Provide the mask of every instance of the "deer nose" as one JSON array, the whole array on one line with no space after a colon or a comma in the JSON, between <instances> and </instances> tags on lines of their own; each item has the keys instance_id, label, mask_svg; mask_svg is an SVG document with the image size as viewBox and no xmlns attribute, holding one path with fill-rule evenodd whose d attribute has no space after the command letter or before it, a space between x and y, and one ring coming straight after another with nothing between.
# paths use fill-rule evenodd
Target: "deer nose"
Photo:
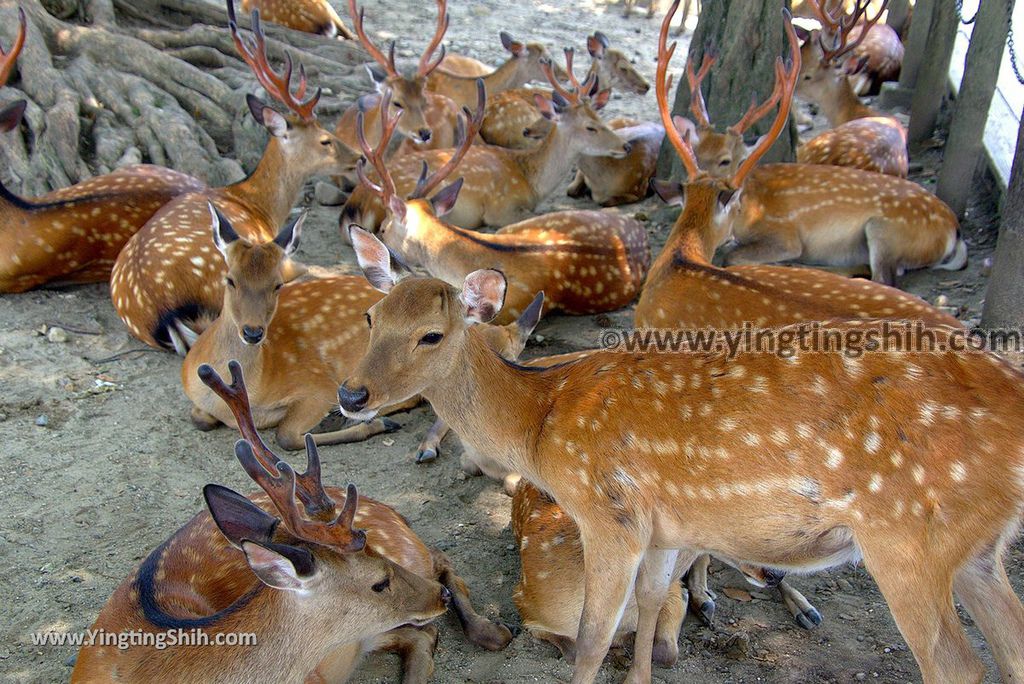
<instances>
[{"instance_id":1,"label":"deer nose","mask_svg":"<svg viewBox=\"0 0 1024 684\"><path fill-rule=\"evenodd\" d=\"M419 138L423 142L427 142L431 139L432 133L429 128L423 128L418 131Z\"/></svg>"},{"instance_id":2,"label":"deer nose","mask_svg":"<svg viewBox=\"0 0 1024 684\"><path fill-rule=\"evenodd\" d=\"M452 595L449 589L442 585L441 590L441 600L446 608L450 606L452 599Z\"/></svg>"},{"instance_id":3,"label":"deer nose","mask_svg":"<svg viewBox=\"0 0 1024 684\"><path fill-rule=\"evenodd\" d=\"M357 413L363 409L367 403L369 395L368 391L365 387L361 387L354 390L350 389L343 383L338 390L338 397L340 406L345 410L350 412Z\"/></svg>"},{"instance_id":4,"label":"deer nose","mask_svg":"<svg viewBox=\"0 0 1024 684\"><path fill-rule=\"evenodd\" d=\"M257 344L264 338L264 327L254 327L245 325L242 329L242 336L244 341L248 344Z\"/></svg>"},{"instance_id":5,"label":"deer nose","mask_svg":"<svg viewBox=\"0 0 1024 684\"><path fill-rule=\"evenodd\" d=\"M623 147L625 154L629 154L633 148L632 143L628 142L627 142L623 144Z\"/></svg>"}]
</instances>

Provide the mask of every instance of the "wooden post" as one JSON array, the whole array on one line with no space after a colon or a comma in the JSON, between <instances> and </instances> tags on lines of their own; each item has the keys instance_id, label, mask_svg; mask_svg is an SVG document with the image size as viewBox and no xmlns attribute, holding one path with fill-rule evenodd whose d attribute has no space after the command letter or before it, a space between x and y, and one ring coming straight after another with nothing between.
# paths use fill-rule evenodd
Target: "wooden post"
<instances>
[{"instance_id":1,"label":"wooden post","mask_svg":"<svg viewBox=\"0 0 1024 684\"><path fill-rule=\"evenodd\" d=\"M900 74L899 85L901 89L913 89L916 84L928 38L930 24L934 5L944 0L918 0L914 7L914 14L906 44L905 52Z\"/></svg>"},{"instance_id":2,"label":"wooden post","mask_svg":"<svg viewBox=\"0 0 1024 684\"><path fill-rule=\"evenodd\" d=\"M983 149L983 135L997 79L1008 32L1009 19L1015 0L985 0L980 6L971 36L963 77L955 104L936 191L937 196L948 204L958 217L962 217L973 186L973 180Z\"/></svg>"},{"instance_id":3,"label":"wooden post","mask_svg":"<svg viewBox=\"0 0 1024 684\"><path fill-rule=\"evenodd\" d=\"M890 0L888 7L888 12L886 22L896 33L902 36L910 11L910 7L909 0Z\"/></svg>"},{"instance_id":4,"label":"wooden post","mask_svg":"<svg viewBox=\"0 0 1024 684\"><path fill-rule=\"evenodd\" d=\"M922 57L922 61L911 103L911 115L908 133L908 144L913 145L918 144L932 137L940 109L944 98L948 93L948 76L954 41L959 20L954 0L935 0L930 20L927 42ZM916 16L912 26L917 24Z\"/></svg>"},{"instance_id":5,"label":"wooden post","mask_svg":"<svg viewBox=\"0 0 1024 684\"><path fill-rule=\"evenodd\" d=\"M738 121L750 104L752 93L762 100L770 94L774 85L774 65L776 57L787 54L789 48L785 41L781 10L782 4L777 0L714 0L701 3L701 13L690 43L689 55L699 67L707 45L712 42L719 50L719 59L704 82L703 90L710 117L719 130ZM676 75L677 89L673 109L674 114L691 117L689 106L690 98L684 71L684 56L678 50L670 71ZM795 161L796 129L791 126L782 132L779 139L765 157L766 161ZM659 157L657 176L679 178L685 174L673 148L666 140ZM773 119L770 113L749 131L751 135L766 133Z\"/></svg>"},{"instance_id":6,"label":"wooden post","mask_svg":"<svg viewBox=\"0 0 1024 684\"><path fill-rule=\"evenodd\" d=\"M1018 328L1024 325L1024 118L1019 128L1015 154L1003 208L1001 222L992 271L988 284L981 325L986 328Z\"/></svg>"}]
</instances>

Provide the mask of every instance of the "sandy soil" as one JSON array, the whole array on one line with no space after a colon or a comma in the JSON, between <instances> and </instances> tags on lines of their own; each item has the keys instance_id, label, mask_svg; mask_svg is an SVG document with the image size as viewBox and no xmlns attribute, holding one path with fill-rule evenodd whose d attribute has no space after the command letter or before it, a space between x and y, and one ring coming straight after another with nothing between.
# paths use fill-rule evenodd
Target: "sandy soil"
<instances>
[{"instance_id":1,"label":"sandy soil","mask_svg":"<svg viewBox=\"0 0 1024 684\"><path fill-rule=\"evenodd\" d=\"M0 438L5 466L0 476L0 591L4 604L0 635L0 673L13 682L56 682L69 676L72 648L31 647L30 633L43 630L80 631L89 626L112 590L134 565L202 507L200 489L208 481L253 490L232 456L233 430L199 433L188 422L188 403L180 389L179 357L140 348L114 314L105 284L58 291L40 291L0 298ZM793 580L824 614L824 623L811 633L798 627L775 596L751 590L749 601L737 601L720 593L726 587L749 589L733 571L716 567L711 582L719 590L718 619L713 629L690 617L681 632L681 660L673 670L655 669L655 681L778 682L917 681L916 667L871 579L862 568L848 568ZM509 528L509 501L491 481L465 477L458 468L458 442L449 438L437 463L417 467L410 456L433 415L423 406L400 418L403 430L362 444L323 448L326 482L356 481L363 493L394 505L426 541L447 551L471 587L480 611L516 626L518 620L511 598L519 567ZM585 30L602 29L652 77L657 20L621 18L618 8L577 0L513 3L486 0L452 3L451 47L495 63L503 55L497 35L500 29L556 47L573 44L582 51ZM453 617L444 618L436 658L438 682L568 681L570 669L553 648L522 632L503 653L483 653L467 645ZM903 280L904 287L931 300L944 294L965 320L978 318L985 287L982 261L994 248L996 222L990 194L981 189L964 230L971 249L971 265L962 273L915 273ZM388 3L367 1L369 25L383 35L415 36L401 48L419 47L433 23L433 3ZM539 355L595 345L600 326L593 317L546 319L526 355ZM316 208L307 226L301 257L313 264L353 263L353 257L336 235L337 208ZM647 219L654 246L659 249L674 215L652 199L624 210ZM397 661L381 656L369 659L356 677L359 682L396 681ZM610 113L655 117L653 91L644 98L615 98ZM628 661L619 656L603 669L600 682L620 681ZM1019 544L1010 556L1010 574L1021 593L1024 555ZM543 210L582 205L557 193ZM51 341L44 333L54 325L68 331L67 341ZM933 180L933 160L926 155L918 181ZM626 325L633 314L627 310L611 316L613 326ZM971 638L983 649L976 629Z\"/></svg>"}]
</instances>

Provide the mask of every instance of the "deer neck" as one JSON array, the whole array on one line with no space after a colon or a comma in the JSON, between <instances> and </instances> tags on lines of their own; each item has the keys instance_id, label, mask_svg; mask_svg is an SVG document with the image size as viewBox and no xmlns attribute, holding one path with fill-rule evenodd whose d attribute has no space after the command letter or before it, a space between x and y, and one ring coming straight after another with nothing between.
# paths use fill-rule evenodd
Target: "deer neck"
<instances>
[{"instance_id":1,"label":"deer neck","mask_svg":"<svg viewBox=\"0 0 1024 684\"><path fill-rule=\"evenodd\" d=\"M819 104L831 127L835 127L856 119L874 116L875 111L863 104L854 91L848 77L842 76L837 83L832 97L825 98Z\"/></svg>"},{"instance_id":2,"label":"deer neck","mask_svg":"<svg viewBox=\"0 0 1024 684\"><path fill-rule=\"evenodd\" d=\"M421 207L411 204L408 207L405 227L406 231L401 250L402 255L414 263L423 267L433 276L457 287L461 285L466 275L477 268L478 259L474 259L472 239L466 231L446 223Z\"/></svg>"},{"instance_id":3,"label":"deer neck","mask_svg":"<svg viewBox=\"0 0 1024 684\"><path fill-rule=\"evenodd\" d=\"M521 152L515 157L523 174L535 196L539 200L549 195L566 176L581 156L579 150L573 145L570 134L557 124L535 149Z\"/></svg>"},{"instance_id":4,"label":"deer neck","mask_svg":"<svg viewBox=\"0 0 1024 684\"><path fill-rule=\"evenodd\" d=\"M551 389L548 374L543 371L522 368L504 360L490 347L481 331L472 327L466 331L462 356L453 370L422 394L433 406L438 416L450 425L470 447L486 455L512 472L522 473L525 478L538 484L539 474L533 451L543 424L536 417L547 415L551 405Z\"/></svg>"},{"instance_id":5,"label":"deer neck","mask_svg":"<svg viewBox=\"0 0 1024 684\"><path fill-rule=\"evenodd\" d=\"M524 74L525 68L524 60L514 57L505 61L489 74L482 77L488 95L492 96L500 92L525 85L528 81Z\"/></svg>"},{"instance_id":6,"label":"deer neck","mask_svg":"<svg viewBox=\"0 0 1024 684\"><path fill-rule=\"evenodd\" d=\"M263 359L271 342L270 333L272 331L273 321L268 330L268 335L259 346L246 344L239 337L237 324L222 313L204 332L196 343L196 347L202 345L205 349L199 349L197 358L218 368L225 368L230 360L237 360L245 370L246 381L250 387L258 387Z\"/></svg>"},{"instance_id":7,"label":"deer neck","mask_svg":"<svg viewBox=\"0 0 1024 684\"><path fill-rule=\"evenodd\" d=\"M290 164L279 140L272 136L255 170L244 180L224 188L223 192L266 217L274 233L287 218L307 178L307 174Z\"/></svg>"},{"instance_id":8,"label":"deer neck","mask_svg":"<svg viewBox=\"0 0 1024 684\"><path fill-rule=\"evenodd\" d=\"M691 263L702 265L710 265L710 259L716 248L713 225L716 219L716 207L719 189L712 185L695 183L687 186L684 206L667 239L665 246L652 266L651 271L663 268L674 261L677 257Z\"/></svg>"}]
</instances>

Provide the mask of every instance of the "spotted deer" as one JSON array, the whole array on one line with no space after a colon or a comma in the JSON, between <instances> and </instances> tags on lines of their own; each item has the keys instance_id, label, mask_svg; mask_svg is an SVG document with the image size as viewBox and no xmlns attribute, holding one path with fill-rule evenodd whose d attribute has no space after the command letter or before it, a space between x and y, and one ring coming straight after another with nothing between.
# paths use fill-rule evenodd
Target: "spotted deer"
<instances>
[{"instance_id":1,"label":"spotted deer","mask_svg":"<svg viewBox=\"0 0 1024 684\"><path fill-rule=\"evenodd\" d=\"M630 146L604 123L596 113L608 102L609 90L598 91L595 78L584 81L582 90L567 91L558 82L549 62L543 67L558 96L553 102L537 98L544 115L556 123L538 148L531 150L513 150L487 145L473 145L464 152L461 169L464 183L446 221L463 228L474 228L483 225L503 226L520 220L554 190L582 154L624 157L630 152ZM424 168L437 168L450 163L457 150L412 152L392 160L388 166L395 188L394 194L404 197L411 195L422 178ZM340 224L344 234L352 223L375 231L386 215L379 195L359 186L352 194L342 212ZM483 97L482 86L478 91L478 104Z\"/></svg>"},{"instance_id":2,"label":"spotted deer","mask_svg":"<svg viewBox=\"0 0 1024 684\"><path fill-rule=\"evenodd\" d=\"M820 35L803 34L802 58L808 61L802 65L796 95L817 105L827 118L832 129L818 135L798 148L797 159L802 163L848 166L905 178L908 170L908 161L905 130L898 120L863 104L854 91L849 78L865 66L868 57L845 59L869 34L862 24L855 23L867 7L859 3L854 14L847 18L834 20L836 41L828 46ZM830 17L826 9L813 2L823 16ZM867 24L872 25L881 17L881 9ZM854 27L862 27L859 36L851 38Z\"/></svg>"},{"instance_id":3,"label":"spotted deer","mask_svg":"<svg viewBox=\"0 0 1024 684\"><path fill-rule=\"evenodd\" d=\"M109 280L112 264L127 240L137 231L165 204L178 195L203 189L205 185L199 180L172 170L140 163L34 198L22 198L0 183L0 293L23 292L39 286L103 282ZM0 50L0 86L5 85L13 72L26 39L26 18L23 10L19 10L20 29L9 51ZM0 111L0 132L11 132L20 125L27 102L19 99Z\"/></svg>"},{"instance_id":4,"label":"spotted deer","mask_svg":"<svg viewBox=\"0 0 1024 684\"><path fill-rule=\"evenodd\" d=\"M731 360L725 350L678 353L598 351L572 364L527 370L500 358L474 325L491 319L502 307L506 283L500 272L485 269L468 274L461 289L434 278L399 276L383 246L364 252L367 278L387 295L367 311L370 330L368 350L338 391L343 414L363 421L384 407L421 394L462 438L552 496L579 528L584 560L585 598L576 645L573 684L594 682L631 593L636 597L638 613L634 657L627 681L649 682L655 630L676 569L706 553L767 567L809 572L862 559L877 583L928 684L983 681L984 667L964 634L951 597L954 589L986 638L1004 679L1024 677L1024 609L1007 580L1001 556L1018 531L1024 509L1024 440L1019 407L1024 400L1024 375L994 354L920 351L923 335L898 344L887 339L865 355L791 349L792 354L752 353ZM876 323L855 321L829 324L854 345ZM947 350L955 348L953 329L939 327L926 330Z\"/></svg>"},{"instance_id":5,"label":"spotted deer","mask_svg":"<svg viewBox=\"0 0 1024 684\"><path fill-rule=\"evenodd\" d=\"M576 175L566 192L571 197L582 197L589 194L594 201L604 207L616 206L641 201L649 195L651 190L650 182L655 173L657 160L664 137L664 128L657 124L626 119L617 119L609 122L609 126L631 146L630 152L622 160L609 157L582 156L577 163Z\"/></svg>"},{"instance_id":6,"label":"spotted deer","mask_svg":"<svg viewBox=\"0 0 1024 684\"><path fill-rule=\"evenodd\" d=\"M549 308L573 315L591 314L617 310L629 304L637 296L649 262L649 248L645 228L634 219L611 212L569 211L551 213L506 226L494 234L475 233L447 223L442 219L457 203L464 186L462 178L429 197L472 150L471 143L480 125L484 109L482 89L475 116L461 137L461 144L443 166L427 176L426 169L409 196L400 195L383 157L388 135L375 151L361 138L364 156L373 166L380 183L375 183L360 169L361 180L389 210L379 229L383 242L411 265L421 266L436 277L459 284L466 274L483 266L499 268L507 275L510 286L506 309L497 322L507 324L524 312L538 291L545 290ZM364 240L354 225L349 238ZM387 120L385 128L392 132L397 124Z\"/></svg>"},{"instance_id":7,"label":"spotted deer","mask_svg":"<svg viewBox=\"0 0 1024 684\"><path fill-rule=\"evenodd\" d=\"M241 0L241 6L244 12L259 10L264 20L299 31L346 39L355 39L354 35L343 22L328 0Z\"/></svg>"},{"instance_id":8,"label":"spotted deer","mask_svg":"<svg viewBox=\"0 0 1024 684\"><path fill-rule=\"evenodd\" d=\"M381 93L391 92L391 110L403 112L402 125L399 130L409 144L405 150L426 150L450 148L453 144L454 126L458 108L450 98L427 90L427 79L445 59L445 48L441 43L449 23L446 0L438 0L438 15L435 33L419 59L415 73L403 75L395 64L395 45L393 41L387 55L370 39L365 29L364 10L357 5L356 0L349 0L349 8L356 33L361 43L378 65L366 67L377 89L377 94L360 98L357 103L345 111L335 127L335 134L352 149L357 149L355 132L357 117L362 114L372 141L380 136L381 125L377 114ZM437 59L432 58L440 46L440 53Z\"/></svg>"},{"instance_id":9,"label":"spotted deer","mask_svg":"<svg viewBox=\"0 0 1024 684\"><path fill-rule=\"evenodd\" d=\"M240 366L231 364L232 385L227 385L209 366L201 369L203 380L233 409L243 437L234 452L247 474L264 490L248 498L215 483L203 488L207 507L153 552L116 590L92 627L111 634L132 630L156 635L172 630L202 629L211 637L236 631L255 635L257 643L232 649L215 649L181 645L161 650L151 647L117 648L115 644L86 646L79 652L72 682L110 681L123 678L135 681L237 681L255 676L274 682L346 681L364 654L385 649L403 655L404 682L424 682L430 677L438 631L432 620L453 606L473 644L499 650L511 639L508 630L474 613L466 587L442 553L426 547L397 510L358 494L353 484L344 489L322 485L319 454L312 438L306 441L307 467L301 475L269 449L255 429Z\"/></svg>"},{"instance_id":10,"label":"spotted deer","mask_svg":"<svg viewBox=\"0 0 1024 684\"><path fill-rule=\"evenodd\" d=\"M525 149L533 147L541 140L551 127L551 122L542 116L535 103L535 95L540 94L550 99L551 91L533 88L514 88L498 93L491 92L480 137L490 144L516 149ZM596 74L598 82L607 87L641 95L649 91L649 84L622 51L609 47L608 37L600 32L596 32L587 38L588 51L591 57L591 65L587 75ZM570 76L557 74L562 81Z\"/></svg>"},{"instance_id":11,"label":"spotted deer","mask_svg":"<svg viewBox=\"0 0 1024 684\"><path fill-rule=\"evenodd\" d=\"M235 230L253 244L273 241L308 177L321 172L348 172L359 156L318 123L314 111L321 91L306 96L307 80L301 68L297 87L292 91L292 65L289 57L281 74L274 71L267 59L265 39L257 13L253 15L253 39L244 39L238 32L233 6L228 2L231 32L237 49L268 94L286 106L292 114L283 116L254 96L247 96L250 113L270 132L269 142L257 167L247 179L230 186L184 194L169 202L129 241L116 260L111 278L112 299L117 312L135 337L152 346L173 349L182 355L220 311L225 285L225 268L208 229L208 203L212 201L232 222Z\"/></svg>"}]
</instances>

